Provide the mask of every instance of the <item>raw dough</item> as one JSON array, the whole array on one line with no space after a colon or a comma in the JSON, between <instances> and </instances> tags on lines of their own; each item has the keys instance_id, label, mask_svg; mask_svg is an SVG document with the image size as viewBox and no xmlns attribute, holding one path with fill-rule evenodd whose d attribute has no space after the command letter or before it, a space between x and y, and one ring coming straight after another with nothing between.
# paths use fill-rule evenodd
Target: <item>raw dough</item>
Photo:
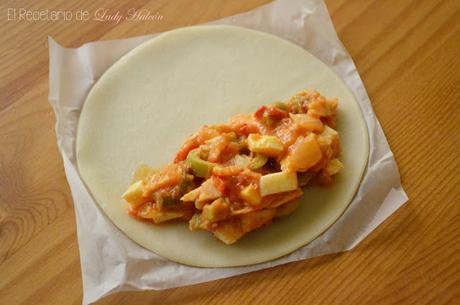
<instances>
[{"instance_id":1,"label":"raw dough","mask_svg":"<svg viewBox=\"0 0 460 305\"><path fill-rule=\"evenodd\" d=\"M166 258L188 265L208 267L240 266L268 261L290 253L313 240L337 220L347 207L358 187L366 165L368 154L368 138L366 125L359 107L352 94L343 83L326 65L298 46L269 34L231 26L196 26L167 32L139 46L123 57L108 70L93 87L83 107L78 128L76 150L80 174L94 198L113 223L129 237L142 246ZM171 161L184 140L202 125L225 122L234 114L252 112L262 104L285 99L305 88L315 88L327 97L339 98L338 127L343 149L342 160L346 169L336 177L336 183L330 188L308 187L305 191L301 206L293 215L250 233L233 245L228 246L217 240L208 231L190 232L184 223L156 225L136 220L128 216L124 202L120 197L129 184L134 169L142 163L160 167Z\"/></svg>"}]
</instances>

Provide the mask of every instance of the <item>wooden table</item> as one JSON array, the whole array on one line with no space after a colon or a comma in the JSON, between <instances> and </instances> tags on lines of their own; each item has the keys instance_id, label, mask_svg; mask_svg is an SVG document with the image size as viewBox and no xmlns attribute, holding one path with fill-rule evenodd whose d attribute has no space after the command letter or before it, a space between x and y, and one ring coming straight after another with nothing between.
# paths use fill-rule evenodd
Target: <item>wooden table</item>
<instances>
[{"instance_id":1,"label":"wooden table","mask_svg":"<svg viewBox=\"0 0 460 305\"><path fill-rule=\"evenodd\" d=\"M355 61L399 165L404 186L410 198L409 203L399 210L351 252L325 256L244 275L203 284L157 292L119 293L101 300L98 304L425 304L460 304L460 43L460 1L456 0L350 0L328 0L327 4L339 36ZM54 133L55 117L47 100L48 68L47 34L65 46L76 47L90 41L130 37L204 22L252 9L267 1L164 0L138 1L128 4L113 5L106 1L2 1L0 13L0 261L0 304L80 304L82 299L81 275L73 207ZM75 12L85 9L92 14L99 8L125 13L131 8L146 8L165 17L162 21L115 22L79 21L41 21L7 20L8 8L22 8L32 10L49 9Z\"/></svg>"}]
</instances>

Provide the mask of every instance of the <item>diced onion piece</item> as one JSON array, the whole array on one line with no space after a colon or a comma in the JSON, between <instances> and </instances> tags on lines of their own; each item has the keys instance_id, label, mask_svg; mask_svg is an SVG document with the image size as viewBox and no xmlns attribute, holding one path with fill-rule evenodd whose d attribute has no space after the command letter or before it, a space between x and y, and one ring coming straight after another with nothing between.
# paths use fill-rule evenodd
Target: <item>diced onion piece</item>
<instances>
[{"instance_id":1,"label":"diced onion piece","mask_svg":"<svg viewBox=\"0 0 460 305\"><path fill-rule=\"evenodd\" d=\"M340 142L338 132L328 126L325 126L325 128L323 132L317 137L317 140L321 148L321 149L327 158L330 159L336 157L340 152Z\"/></svg>"},{"instance_id":2,"label":"diced onion piece","mask_svg":"<svg viewBox=\"0 0 460 305\"><path fill-rule=\"evenodd\" d=\"M246 206L240 209L235 210L231 210L230 212L232 216L239 215L241 215L246 214L255 210L256 209L250 206Z\"/></svg>"},{"instance_id":3,"label":"diced onion piece","mask_svg":"<svg viewBox=\"0 0 460 305\"><path fill-rule=\"evenodd\" d=\"M250 134L248 137L248 146L249 150L256 153L260 153L272 157L276 157L282 154L284 150L284 147L281 141L275 136L271 136L256 134Z\"/></svg>"},{"instance_id":4,"label":"diced onion piece","mask_svg":"<svg viewBox=\"0 0 460 305\"><path fill-rule=\"evenodd\" d=\"M249 165L251 161L251 159L247 156L238 154L234 156L235 157L231 159L229 163L232 165L240 166L241 167L245 167Z\"/></svg>"},{"instance_id":5,"label":"diced onion piece","mask_svg":"<svg viewBox=\"0 0 460 305\"><path fill-rule=\"evenodd\" d=\"M146 181L150 176L156 172L157 171L153 168L147 165L143 164L141 164L135 171L133 175L133 181L131 182L135 182L141 180Z\"/></svg>"},{"instance_id":6,"label":"diced onion piece","mask_svg":"<svg viewBox=\"0 0 460 305\"><path fill-rule=\"evenodd\" d=\"M320 147L316 139L316 135L312 133L305 137L299 137L294 144L290 147L287 155L281 162L281 169L291 171L305 171L312 167L320 161L322 157L322 152Z\"/></svg>"},{"instance_id":7,"label":"diced onion piece","mask_svg":"<svg viewBox=\"0 0 460 305\"><path fill-rule=\"evenodd\" d=\"M180 218L184 216L184 212L182 211L159 211L154 209L151 214L153 220L156 224L168 221L174 219Z\"/></svg>"},{"instance_id":8,"label":"diced onion piece","mask_svg":"<svg viewBox=\"0 0 460 305\"><path fill-rule=\"evenodd\" d=\"M260 204L262 199L260 194L258 190L254 185L250 184L241 191L240 196L242 199L251 205L258 205Z\"/></svg>"},{"instance_id":9,"label":"diced onion piece","mask_svg":"<svg viewBox=\"0 0 460 305\"><path fill-rule=\"evenodd\" d=\"M265 156L260 154L256 154L254 158L252 158L250 162L248 167L252 170L256 170L262 167L266 164L268 160L267 156Z\"/></svg>"},{"instance_id":10,"label":"diced onion piece","mask_svg":"<svg viewBox=\"0 0 460 305\"><path fill-rule=\"evenodd\" d=\"M297 174L294 172L288 172L285 171L264 175L260 178L260 193L262 197L267 195L285 192L291 191L297 189L298 185L297 178Z\"/></svg>"},{"instance_id":11,"label":"diced onion piece","mask_svg":"<svg viewBox=\"0 0 460 305\"><path fill-rule=\"evenodd\" d=\"M195 201L198 197L200 193L200 188L202 187L198 187L184 195L179 199L182 201L187 202L191 202Z\"/></svg>"},{"instance_id":12,"label":"diced onion piece","mask_svg":"<svg viewBox=\"0 0 460 305\"><path fill-rule=\"evenodd\" d=\"M211 162L217 162L220 157L220 156L227 146L229 142L228 138L223 136L222 136L218 136L214 138L205 142L207 144L209 144L209 151L207 159Z\"/></svg>"},{"instance_id":13,"label":"diced onion piece","mask_svg":"<svg viewBox=\"0 0 460 305\"><path fill-rule=\"evenodd\" d=\"M135 208L140 205L146 202L146 198L143 195L143 186L144 184L142 180L140 180L136 182L132 184L131 184L122 196L122 198L126 200L131 206L133 208Z\"/></svg>"},{"instance_id":14,"label":"diced onion piece","mask_svg":"<svg viewBox=\"0 0 460 305\"><path fill-rule=\"evenodd\" d=\"M146 202L148 203L145 203L138 208L137 215L139 217L147 219L152 219L154 210L151 202Z\"/></svg>"},{"instance_id":15,"label":"diced onion piece","mask_svg":"<svg viewBox=\"0 0 460 305\"><path fill-rule=\"evenodd\" d=\"M308 108L308 113L317 116L321 117L325 117L330 116L335 114L337 108L338 102L335 98L331 100L320 100L309 103Z\"/></svg>"},{"instance_id":16,"label":"diced onion piece","mask_svg":"<svg viewBox=\"0 0 460 305\"><path fill-rule=\"evenodd\" d=\"M212 179L208 179L202 184L200 188L201 188L199 196L197 200L201 202L208 201L216 199L220 197L222 197L222 193L215 187L213 182Z\"/></svg>"},{"instance_id":17,"label":"diced onion piece","mask_svg":"<svg viewBox=\"0 0 460 305\"><path fill-rule=\"evenodd\" d=\"M229 214L229 210L228 203L223 198L219 198L209 204L206 204L203 208L202 217L207 220L211 222L215 222L223 220L227 218Z\"/></svg>"},{"instance_id":18,"label":"diced onion piece","mask_svg":"<svg viewBox=\"0 0 460 305\"><path fill-rule=\"evenodd\" d=\"M189 228L191 231L195 231L199 229L200 229L201 221L201 214L197 213L195 213L189 221Z\"/></svg>"},{"instance_id":19,"label":"diced onion piece","mask_svg":"<svg viewBox=\"0 0 460 305\"><path fill-rule=\"evenodd\" d=\"M324 130L324 126L321 120L308 114L294 114L290 113L290 117L299 128L306 131L321 132Z\"/></svg>"},{"instance_id":20,"label":"diced onion piece","mask_svg":"<svg viewBox=\"0 0 460 305\"><path fill-rule=\"evenodd\" d=\"M331 160L330 160L327 165L326 170L327 174L328 174L331 176L336 174L342 170L343 170L344 167L340 160L336 158Z\"/></svg>"},{"instance_id":21,"label":"diced onion piece","mask_svg":"<svg viewBox=\"0 0 460 305\"><path fill-rule=\"evenodd\" d=\"M322 145L326 145L331 146L338 138L338 132L332 128L328 126L325 126L324 130L318 137L318 142Z\"/></svg>"},{"instance_id":22,"label":"diced onion piece","mask_svg":"<svg viewBox=\"0 0 460 305\"><path fill-rule=\"evenodd\" d=\"M213 231L215 237L217 238L226 244L232 244L234 243L240 238L244 235L244 233L239 222L224 221L219 223L218 224L217 228Z\"/></svg>"}]
</instances>

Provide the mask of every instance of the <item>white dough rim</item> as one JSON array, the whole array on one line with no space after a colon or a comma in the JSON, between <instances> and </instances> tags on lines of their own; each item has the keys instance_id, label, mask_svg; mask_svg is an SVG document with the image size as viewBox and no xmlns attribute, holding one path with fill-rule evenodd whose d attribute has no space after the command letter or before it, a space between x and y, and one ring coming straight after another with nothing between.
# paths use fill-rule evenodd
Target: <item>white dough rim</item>
<instances>
[{"instance_id":1,"label":"white dough rim","mask_svg":"<svg viewBox=\"0 0 460 305\"><path fill-rule=\"evenodd\" d=\"M367 127L359 106L352 94L341 80L324 64L302 48L270 34L232 26L196 26L170 31L151 39L129 52L107 70L90 91L80 115L76 144L76 154L80 175L97 203L116 226L135 242L161 256L186 265L205 267L226 267L247 265L265 262L288 254L311 242L334 223L346 209L358 188L366 166L369 149ZM317 88L325 97L337 97L339 101L338 127L343 147L342 160L346 167L331 188L310 187L305 189L301 207L292 215L246 235L234 245L226 245L217 240L208 232L190 232L184 223L157 225L136 220L127 215L125 205L120 196L128 186L134 169L143 162L157 168L171 161L183 141L201 125L226 122L231 115L253 111L262 104L285 99L305 88Z\"/></svg>"}]
</instances>

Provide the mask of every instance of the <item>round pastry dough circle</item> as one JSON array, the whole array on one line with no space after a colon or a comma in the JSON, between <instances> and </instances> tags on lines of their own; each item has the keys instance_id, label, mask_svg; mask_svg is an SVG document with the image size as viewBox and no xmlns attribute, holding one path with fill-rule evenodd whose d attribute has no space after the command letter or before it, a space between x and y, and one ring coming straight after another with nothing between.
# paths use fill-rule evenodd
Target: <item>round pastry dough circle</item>
<instances>
[{"instance_id":1,"label":"round pastry dough circle","mask_svg":"<svg viewBox=\"0 0 460 305\"><path fill-rule=\"evenodd\" d=\"M207 267L226 267L262 263L288 254L312 241L336 221L348 206L358 187L366 165L368 153L368 138L366 125L358 104L343 82L325 65L300 47L269 34L231 26L197 26L167 32L135 48L112 66L93 87L86 100L79 121L76 148L77 161L80 174L95 200L117 227L138 244L164 257L187 265ZM157 168L170 162L185 139L202 125L226 122L234 114L252 112L262 104L285 99L305 88L316 88L323 96L339 98L338 128L343 148L342 159L346 169L336 177L336 183L330 188L306 187L300 208L287 218L276 220L270 225L249 233L235 244L228 246L217 240L208 232L190 232L185 223L153 224L128 217L125 204L120 196L129 185L133 170L142 162Z\"/></svg>"}]
</instances>

